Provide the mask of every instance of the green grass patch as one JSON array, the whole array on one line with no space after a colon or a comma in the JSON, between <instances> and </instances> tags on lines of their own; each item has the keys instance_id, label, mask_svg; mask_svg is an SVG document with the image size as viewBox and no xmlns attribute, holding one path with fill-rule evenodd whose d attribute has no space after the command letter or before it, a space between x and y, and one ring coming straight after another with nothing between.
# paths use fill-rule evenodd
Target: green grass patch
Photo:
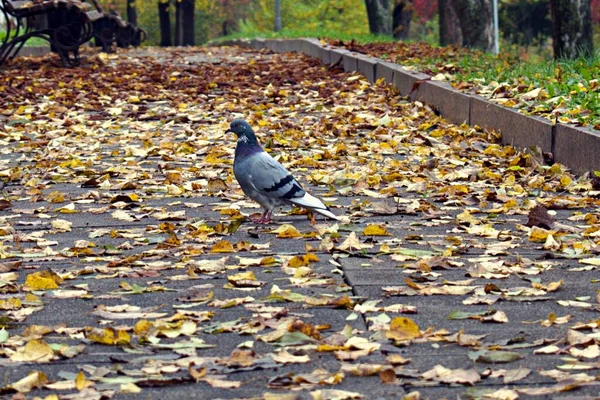
<instances>
[{"instance_id":1,"label":"green grass patch","mask_svg":"<svg viewBox=\"0 0 600 400\"><path fill-rule=\"evenodd\" d=\"M495 96L507 99L504 105L522 109L533 114L540 114L555 120L590 125L600 129L600 86L598 78L600 74L600 56L596 55L592 57L569 60L542 60L536 63L520 61L515 57L507 54L495 55L473 51L457 57L397 60L400 64L412 66L421 71L435 75L441 73L446 75L454 86L463 87L483 88L483 94L490 92ZM527 94L538 88L542 90L533 98Z\"/></svg>"},{"instance_id":2,"label":"green grass patch","mask_svg":"<svg viewBox=\"0 0 600 400\"><path fill-rule=\"evenodd\" d=\"M37 37L32 37L25 42L25 46L29 47L48 46L48 42L47 41ZM2 31L1 33L0 31L0 41L4 39L6 35L6 32Z\"/></svg>"},{"instance_id":3,"label":"green grass patch","mask_svg":"<svg viewBox=\"0 0 600 400\"><path fill-rule=\"evenodd\" d=\"M306 38L310 37L315 38L348 41L354 40L358 43L364 43L395 42L396 40L391 36L367 34L352 34L341 31L329 29L313 29L309 30L288 28L285 28L278 32L260 31L240 32L218 38L215 42L236 39L271 38Z\"/></svg>"}]
</instances>

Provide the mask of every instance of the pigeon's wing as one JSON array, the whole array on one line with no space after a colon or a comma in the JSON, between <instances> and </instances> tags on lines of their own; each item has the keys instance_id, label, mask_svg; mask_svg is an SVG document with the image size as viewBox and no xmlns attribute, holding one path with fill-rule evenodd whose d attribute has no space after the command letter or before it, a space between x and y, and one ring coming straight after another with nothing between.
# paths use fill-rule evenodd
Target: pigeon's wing
<instances>
[{"instance_id":1,"label":"pigeon's wing","mask_svg":"<svg viewBox=\"0 0 600 400\"><path fill-rule=\"evenodd\" d=\"M252 183L256 190L263 196L270 199L274 203L283 203L288 202L317 212L338 221L338 217L333 214L329 208L318 199L305 191L302 187L288 171L278 162L265 152L257 153L252 170Z\"/></svg>"},{"instance_id":2,"label":"pigeon's wing","mask_svg":"<svg viewBox=\"0 0 600 400\"><path fill-rule=\"evenodd\" d=\"M306 193L299 183L295 179L282 165L265 152L262 152L255 155L251 173L251 180L254 187L258 191L264 196L283 201L292 201L303 197Z\"/></svg>"}]
</instances>

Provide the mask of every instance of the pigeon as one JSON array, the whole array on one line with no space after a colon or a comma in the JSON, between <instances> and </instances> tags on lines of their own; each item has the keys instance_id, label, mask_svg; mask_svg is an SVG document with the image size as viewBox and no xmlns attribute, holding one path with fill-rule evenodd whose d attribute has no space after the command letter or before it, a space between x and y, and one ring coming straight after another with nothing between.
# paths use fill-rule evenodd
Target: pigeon
<instances>
[{"instance_id":1,"label":"pigeon","mask_svg":"<svg viewBox=\"0 0 600 400\"><path fill-rule=\"evenodd\" d=\"M276 207L287 204L297 205L309 210L314 211L335 220L340 220L322 201L306 192L293 176L277 161L264 151L259 143L251 126L244 119L234 119L226 133L233 133L238 136L233 167L234 174L244 193L251 199L259 203L264 210L262 216L251 219L257 223L265 224L270 222L273 211Z\"/></svg>"}]
</instances>

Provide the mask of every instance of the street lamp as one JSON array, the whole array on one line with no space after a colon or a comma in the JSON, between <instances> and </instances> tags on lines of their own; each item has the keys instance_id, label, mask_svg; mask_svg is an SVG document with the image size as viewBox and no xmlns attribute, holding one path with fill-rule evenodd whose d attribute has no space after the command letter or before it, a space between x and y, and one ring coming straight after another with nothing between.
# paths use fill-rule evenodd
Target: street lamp
<instances>
[{"instance_id":1,"label":"street lamp","mask_svg":"<svg viewBox=\"0 0 600 400\"><path fill-rule=\"evenodd\" d=\"M275 25L274 29L276 33L277 32L281 30L281 0L275 0Z\"/></svg>"}]
</instances>

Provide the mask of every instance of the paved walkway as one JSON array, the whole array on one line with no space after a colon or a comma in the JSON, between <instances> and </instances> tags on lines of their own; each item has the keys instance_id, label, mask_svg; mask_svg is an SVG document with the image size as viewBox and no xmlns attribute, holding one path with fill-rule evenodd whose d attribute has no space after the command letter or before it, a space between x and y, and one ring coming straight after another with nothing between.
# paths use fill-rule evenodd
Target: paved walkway
<instances>
[{"instance_id":1,"label":"paved walkway","mask_svg":"<svg viewBox=\"0 0 600 400\"><path fill-rule=\"evenodd\" d=\"M21 61L0 72L0 170L4 185L0 216L0 325L0 362L4 395L32 388L27 397L56 395L66 399L119 398L395 399L413 391L432 399L467 397L493 399L540 398L589 399L598 398L599 340L598 195L590 182L496 144L493 134L449 124L421 105L400 99L384 84L370 85L358 75L327 68L305 56L226 48L129 51L113 56L91 56L80 69L57 69L44 60ZM304 214L282 210L270 226L258 226L238 218L260 211L240 191L231 171L235 138L223 133L232 119L242 115L257 128L259 139L316 195L330 203L343 222L337 224L318 218L315 227ZM529 211L538 203L552 210L556 221L545 228L526 226Z\"/></svg>"}]
</instances>

